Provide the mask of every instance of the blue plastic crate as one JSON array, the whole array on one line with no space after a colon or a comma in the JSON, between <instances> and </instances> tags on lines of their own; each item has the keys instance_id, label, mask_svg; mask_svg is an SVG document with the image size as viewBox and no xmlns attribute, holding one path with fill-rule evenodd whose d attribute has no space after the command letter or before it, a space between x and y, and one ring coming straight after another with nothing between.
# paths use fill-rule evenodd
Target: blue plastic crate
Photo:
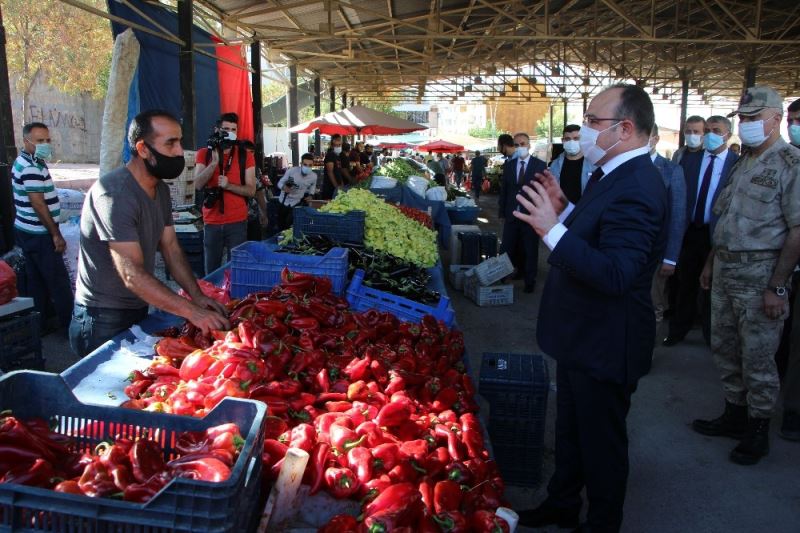
<instances>
[{"instance_id":1,"label":"blue plastic crate","mask_svg":"<svg viewBox=\"0 0 800 533\"><path fill-rule=\"evenodd\" d=\"M369 309L376 309L383 312L390 312L403 321L419 323L425 315L429 314L451 326L455 319L455 314L450 304L448 296L442 296L436 308L395 295L368 287L363 285L364 271L357 269L347 290L347 299L353 311L365 311Z\"/></svg>"},{"instance_id":2,"label":"blue plastic crate","mask_svg":"<svg viewBox=\"0 0 800 533\"><path fill-rule=\"evenodd\" d=\"M328 237L336 242L362 244L364 240L365 223L366 213L362 211L351 211L345 214L321 212L309 207L294 207L293 212L293 237L298 240L304 235L322 235Z\"/></svg>"},{"instance_id":3,"label":"blue plastic crate","mask_svg":"<svg viewBox=\"0 0 800 533\"><path fill-rule=\"evenodd\" d=\"M452 225L459 225L472 224L477 218L480 211L480 207L465 206L467 207L448 207L447 210Z\"/></svg>"},{"instance_id":4,"label":"blue plastic crate","mask_svg":"<svg viewBox=\"0 0 800 533\"><path fill-rule=\"evenodd\" d=\"M178 242L185 253L189 254L194 253L203 253L204 249L204 233L202 230L197 232L180 232L176 233Z\"/></svg>"},{"instance_id":5,"label":"blue plastic crate","mask_svg":"<svg viewBox=\"0 0 800 533\"><path fill-rule=\"evenodd\" d=\"M40 332L40 313L33 311L25 313L0 318L0 369L6 372L24 368L31 369L44 370Z\"/></svg>"},{"instance_id":6,"label":"blue plastic crate","mask_svg":"<svg viewBox=\"0 0 800 533\"><path fill-rule=\"evenodd\" d=\"M508 483L526 486L534 486L540 483L549 381L548 367L542 355L528 354L483 353L479 383L479 392L490 405L488 430L493 446L494 455L504 479Z\"/></svg>"},{"instance_id":7,"label":"blue plastic crate","mask_svg":"<svg viewBox=\"0 0 800 533\"><path fill-rule=\"evenodd\" d=\"M285 266L294 271L327 277L331 279L334 293L341 295L345 292L347 283L348 261L348 248L333 248L325 256L300 255L276 252L277 244L250 241L242 244L232 250L231 273L231 297L240 298L252 292L269 290L280 282L280 274Z\"/></svg>"},{"instance_id":8,"label":"blue plastic crate","mask_svg":"<svg viewBox=\"0 0 800 533\"><path fill-rule=\"evenodd\" d=\"M173 480L148 502L140 504L105 498L96 498L60 493L51 490L14 484L0 484L0 531L97 532L155 533L168 532L236 532L246 530L254 512L260 488L261 459L264 437L263 424L266 408L264 404L256 401L226 398L203 419L79 403L60 376L41 372L13 372L0 379L0 405L22 419L38 417L50 421L56 432L73 436L77 450L92 451L99 442L120 436L153 438L163 448L167 459L174 457L173 447L178 434L184 431L202 431L210 427L229 422L237 423L245 442L228 480L218 483L203 482L182 478Z\"/></svg>"}]
</instances>

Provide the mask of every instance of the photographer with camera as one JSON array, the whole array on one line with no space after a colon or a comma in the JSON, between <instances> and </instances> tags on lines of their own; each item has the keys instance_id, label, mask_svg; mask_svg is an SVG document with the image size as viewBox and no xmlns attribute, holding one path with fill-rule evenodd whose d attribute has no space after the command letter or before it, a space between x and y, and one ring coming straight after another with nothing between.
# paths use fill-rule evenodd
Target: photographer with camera
<instances>
[{"instance_id":1,"label":"photographer with camera","mask_svg":"<svg viewBox=\"0 0 800 533\"><path fill-rule=\"evenodd\" d=\"M278 200L279 204L279 226L281 230L289 228L293 224L292 211L294 207L307 203L313 196L316 190L317 176L311 169L314 159L313 153L306 153L301 156L301 166L288 169L282 178L278 181L278 186L281 192Z\"/></svg>"},{"instance_id":2,"label":"photographer with camera","mask_svg":"<svg viewBox=\"0 0 800 533\"><path fill-rule=\"evenodd\" d=\"M254 196L256 191L255 160L253 154L244 149L237 140L238 116L234 113L224 113L220 118L205 148L199 150L196 157L195 178L195 188L204 193L203 209L205 272L211 273L222 265L223 249L227 248L229 255L230 250L247 240L248 200Z\"/></svg>"}]
</instances>

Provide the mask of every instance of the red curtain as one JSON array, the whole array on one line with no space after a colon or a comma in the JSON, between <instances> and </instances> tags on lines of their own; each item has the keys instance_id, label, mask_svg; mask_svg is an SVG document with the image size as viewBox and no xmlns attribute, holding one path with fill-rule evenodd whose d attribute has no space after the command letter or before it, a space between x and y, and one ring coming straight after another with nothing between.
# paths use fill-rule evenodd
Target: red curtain
<instances>
[{"instance_id":1,"label":"red curtain","mask_svg":"<svg viewBox=\"0 0 800 533\"><path fill-rule=\"evenodd\" d=\"M220 99L220 113L234 112L238 114L239 119L237 139L254 141L252 100L250 89L250 72L241 68L237 68L225 62L217 61ZM216 52L218 57L231 63L247 67L243 46L216 46Z\"/></svg>"}]
</instances>

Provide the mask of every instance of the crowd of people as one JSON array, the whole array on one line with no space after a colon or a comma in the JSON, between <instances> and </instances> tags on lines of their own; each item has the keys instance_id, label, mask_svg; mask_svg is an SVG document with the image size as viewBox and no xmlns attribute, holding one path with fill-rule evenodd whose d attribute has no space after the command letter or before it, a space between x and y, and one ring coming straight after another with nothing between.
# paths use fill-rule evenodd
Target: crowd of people
<instances>
[{"instance_id":1,"label":"crowd of people","mask_svg":"<svg viewBox=\"0 0 800 533\"><path fill-rule=\"evenodd\" d=\"M639 379L649 371L658 321L667 321L666 347L678 346L699 318L720 375L726 406L717 418L693 420L692 428L700 434L736 439L729 460L742 465L757 464L769 451L769 424L777 409L779 390L784 389L781 437L800 441L800 347L788 343L800 267L800 99L787 106L788 143L779 134L784 114L782 98L771 87L749 87L730 116L690 117L682 127L687 143L670 161L657 154L659 133L649 95L639 86L621 84L608 87L591 100L581 125L567 125L562 132L563 153L548 164L532 155L528 133L500 137L497 149L504 155L498 213L503 220L502 251L523 250L524 265L514 260L528 292L533 292L537 278L539 240L551 251L536 330L539 347L557 361L555 468L546 499L538 508L519 513L522 526L577 526L585 487L589 511L582 531L619 531L628 470L626 417ZM100 178L87 195L81 218L77 286L73 297L62 258L65 244L58 227L59 203L46 163L51 153L48 126L34 122L23 127L24 146L13 167L17 243L25 254L37 309L52 304L63 325L69 324L70 345L80 357L144 318L150 305L186 319L205 332L229 328L224 308L203 294L175 235L167 180L177 177L185 168L180 121L169 112L153 110L135 116L128 131L131 160ZM223 252L246 240L249 208L266 209L251 145L237 141L238 117L226 113L219 120L219 143L198 152L194 183L203 193L205 268L209 272L221 265ZM386 161L389 152L376 153L370 146L351 146L334 134L324 160L321 196L328 199L367 167ZM277 202L286 209L312 199L318 182L310 152L280 179ZM427 163L436 174L451 174L459 185L469 170L477 197L488 161L478 151L469 163L460 155ZM154 276L156 250L191 301L181 297ZM730 148L733 115L738 116L741 154Z\"/></svg>"}]
</instances>

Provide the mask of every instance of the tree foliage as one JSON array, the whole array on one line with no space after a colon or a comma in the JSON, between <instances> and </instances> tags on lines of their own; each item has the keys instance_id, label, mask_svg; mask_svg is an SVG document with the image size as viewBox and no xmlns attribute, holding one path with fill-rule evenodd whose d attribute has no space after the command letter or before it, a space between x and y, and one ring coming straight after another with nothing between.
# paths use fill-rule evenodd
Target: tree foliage
<instances>
[{"instance_id":1,"label":"tree foliage","mask_svg":"<svg viewBox=\"0 0 800 533\"><path fill-rule=\"evenodd\" d=\"M0 0L7 41L6 46L9 70L19 92L26 98L37 75L43 72L49 84L68 94L87 92L97 98L102 98L106 93L113 43L109 22L105 19L56 0ZM105 11L105 0L84 0L86 4Z\"/></svg>"},{"instance_id":2,"label":"tree foliage","mask_svg":"<svg viewBox=\"0 0 800 533\"><path fill-rule=\"evenodd\" d=\"M557 140L561 137L564 127L563 104L557 104L553 106L553 127L552 138ZM536 125L535 131L537 139L549 139L550 117L548 113L539 120Z\"/></svg>"},{"instance_id":3,"label":"tree foliage","mask_svg":"<svg viewBox=\"0 0 800 533\"><path fill-rule=\"evenodd\" d=\"M498 128L494 124L488 123L483 127L477 127L468 129L468 134L473 137L477 138L486 139L496 139L499 135L510 132Z\"/></svg>"}]
</instances>

